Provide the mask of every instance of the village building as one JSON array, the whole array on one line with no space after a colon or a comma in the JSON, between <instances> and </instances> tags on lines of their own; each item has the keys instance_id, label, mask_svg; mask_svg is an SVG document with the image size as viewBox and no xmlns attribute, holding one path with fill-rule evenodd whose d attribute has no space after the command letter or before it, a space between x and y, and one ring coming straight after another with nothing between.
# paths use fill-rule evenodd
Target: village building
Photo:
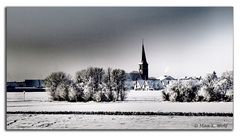
<instances>
[{"instance_id":1,"label":"village building","mask_svg":"<svg viewBox=\"0 0 240 136\"><path fill-rule=\"evenodd\" d=\"M162 76L158 78L161 82L164 87L165 87L170 84L178 80L170 76L165 75L163 76Z\"/></svg>"}]
</instances>

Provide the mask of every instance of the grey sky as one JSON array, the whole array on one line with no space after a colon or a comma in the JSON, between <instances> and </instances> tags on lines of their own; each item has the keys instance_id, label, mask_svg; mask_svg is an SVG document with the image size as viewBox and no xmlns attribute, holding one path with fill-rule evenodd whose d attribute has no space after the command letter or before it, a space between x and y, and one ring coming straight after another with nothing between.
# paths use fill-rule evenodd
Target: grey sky
<instances>
[{"instance_id":1,"label":"grey sky","mask_svg":"<svg viewBox=\"0 0 240 136\"><path fill-rule=\"evenodd\" d=\"M174 77L193 76L202 76L214 70L218 73L233 69L233 9L230 7L185 8L157 7L152 8L146 7L132 7L126 8L120 7L116 8L96 7L62 7L55 8L51 7L41 8L34 7L30 8L18 7L12 7L6 9L7 46L7 81L14 80L20 81L31 78L44 78L50 73L56 71L63 71L74 76L75 72L90 66L120 68L124 69L128 72L138 69L138 64L141 58L141 39L144 38L146 55L149 66L149 75L157 77L166 74Z\"/></svg>"}]
</instances>

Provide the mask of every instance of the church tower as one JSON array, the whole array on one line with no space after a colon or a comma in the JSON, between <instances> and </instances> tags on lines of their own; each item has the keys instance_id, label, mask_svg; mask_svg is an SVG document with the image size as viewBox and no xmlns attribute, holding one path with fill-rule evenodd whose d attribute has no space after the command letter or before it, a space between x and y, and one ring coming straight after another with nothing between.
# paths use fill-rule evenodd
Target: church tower
<instances>
[{"instance_id":1,"label":"church tower","mask_svg":"<svg viewBox=\"0 0 240 136\"><path fill-rule=\"evenodd\" d=\"M146 58L144 47L144 41L142 41L142 59L140 63L139 64L139 71L140 75L143 80L147 80L148 78L148 64Z\"/></svg>"}]
</instances>

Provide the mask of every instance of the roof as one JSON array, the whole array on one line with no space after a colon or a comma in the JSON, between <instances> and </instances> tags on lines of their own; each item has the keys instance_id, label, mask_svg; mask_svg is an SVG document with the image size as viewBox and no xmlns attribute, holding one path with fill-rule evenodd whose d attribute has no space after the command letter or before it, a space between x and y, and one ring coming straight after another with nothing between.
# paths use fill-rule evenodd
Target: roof
<instances>
[{"instance_id":1,"label":"roof","mask_svg":"<svg viewBox=\"0 0 240 136\"><path fill-rule=\"evenodd\" d=\"M165 76L161 76L157 79L162 80L177 80L171 76L163 75Z\"/></svg>"}]
</instances>

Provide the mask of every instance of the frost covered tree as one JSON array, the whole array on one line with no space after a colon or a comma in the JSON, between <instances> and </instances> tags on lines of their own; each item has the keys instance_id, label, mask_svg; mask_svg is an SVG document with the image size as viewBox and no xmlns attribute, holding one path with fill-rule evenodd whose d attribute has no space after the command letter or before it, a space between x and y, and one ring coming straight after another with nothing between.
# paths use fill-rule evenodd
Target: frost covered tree
<instances>
[{"instance_id":1,"label":"frost covered tree","mask_svg":"<svg viewBox=\"0 0 240 136\"><path fill-rule=\"evenodd\" d=\"M103 80L104 71L103 68L93 67L89 67L89 68L79 71L76 74L76 82L79 83L87 83L90 79L91 77L91 80L94 84L95 88L97 88L98 84L101 84Z\"/></svg>"},{"instance_id":2,"label":"frost covered tree","mask_svg":"<svg viewBox=\"0 0 240 136\"><path fill-rule=\"evenodd\" d=\"M233 89L233 71L227 71L225 72L221 75L220 80L224 80L222 82L226 83L225 84L223 89L227 90L232 89Z\"/></svg>"},{"instance_id":3,"label":"frost covered tree","mask_svg":"<svg viewBox=\"0 0 240 136\"><path fill-rule=\"evenodd\" d=\"M114 101L118 100L119 97L121 99L119 100L124 100L126 96L125 91L125 86L126 74L124 70L117 69L111 70L113 69L109 68L105 71L101 68L95 67L89 67L88 69L82 70L76 73L75 80L74 82L69 76L62 72L55 72L50 74L45 80L45 84L51 94L53 100L64 101L78 102L79 101L91 101L91 100L99 102L102 101Z\"/></svg>"},{"instance_id":4,"label":"frost covered tree","mask_svg":"<svg viewBox=\"0 0 240 136\"><path fill-rule=\"evenodd\" d=\"M56 87L61 83L66 82L70 82L68 83L72 82L70 80L70 76L63 72L54 72L50 74L44 81L45 86L48 87Z\"/></svg>"},{"instance_id":5,"label":"frost covered tree","mask_svg":"<svg viewBox=\"0 0 240 136\"><path fill-rule=\"evenodd\" d=\"M65 97L65 94L67 94L66 89L72 82L72 81L69 75L68 75L63 72L54 72L50 74L44 81L44 83L47 89L48 92L49 90L51 97L52 95L53 100L67 99ZM61 90L62 89L65 91L61 92Z\"/></svg>"},{"instance_id":6,"label":"frost covered tree","mask_svg":"<svg viewBox=\"0 0 240 136\"><path fill-rule=\"evenodd\" d=\"M194 80L190 79L192 80L183 81L179 80L171 84L164 90L162 94L163 96L163 100L168 100L174 102L176 101L181 102L189 102L196 101L196 97L199 89L200 89L201 86L199 81L198 80Z\"/></svg>"},{"instance_id":7,"label":"frost covered tree","mask_svg":"<svg viewBox=\"0 0 240 136\"><path fill-rule=\"evenodd\" d=\"M112 69L110 68L108 68L105 73L104 76L104 80L103 81L106 85L106 89L110 89L108 90L112 91L112 80L111 75Z\"/></svg>"},{"instance_id":8,"label":"frost covered tree","mask_svg":"<svg viewBox=\"0 0 240 136\"><path fill-rule=\"evenodd\" d=\"M93 86L93 90L96 91L100 91L99 86L101 83L102 85L104 72L103 68L93 67L91 67L87 69L87 77L89 77L88 80L90 80L90 81ZM91 81L90 79L91 77Z\"/></svg>"},{"instance_id":9,"label":"frost covered tree","mask_svg":"<svg viewBox=\"0 0 240 136\"><path fill-rule=\"evenodd\" d=\"M214 72L211 74L207 74L205 78L199 78L193 79L195 78L190 78L187 80L179 80L169 85L162 93L163 100L170 101L186 102L201 101L209 101L207 102L216 101L232 101L233 99L233 73L232 71L228 71L223 73L221 77L217 77L216 72Z\"/></svg>"},{"instance_id":10,"label":"frost covered tree","mask_svg":"<svg viewBox=\"0 0 240 136\"><path fill-rule=\"evenodd\" d=\"M83 83L74 83L69 86L68 96L68 100L72 102L82 101L83 100L82 96L83 98L83 94L84 88Z\"/></svg>"},{"instance_id":11,"label":"frost covered tree","mask_svg":"<svg viewBox=\"0 0 240 136\"><path fill-rule=\"evenodd\" d=\"M89 75L88 77L87 70L85 69L77 72L76 73L76 78L75 76L76 80L76 83L86 83L89 79Z\"/></svg>"},{"instance_id":12,"label":"frost covered tree","mask_svg":"<svg viewBox=\"0 0 240 136\"><path fill-rule=\"evenodd\" d=\"M203 85L206 85L208 87L213 87L215 83L218 79L218 78L215 71L214 70L212 74L207 74L207 75L203 81Z\"/></svg>"},{"instance_id":13,"label":"frost covered tree","mask_svg":"<svg viewBox=\"0 0 240 136\"><path fill-rule=\"evenodd\" d=\"M200 99L203 99L205 101L215 101L217 100L219 95L218 92L219 91L214 90L215 85L218 80L218 78L215 71L211 74L207 74L205 78L202 81L202 87L200 91L202 91L198 93L200 97ZM204 98L201 98L202 97Z\"/></svg>"},{"instance_id":14,"label":"frost covered tree","mask_svg":"<svg viewBox=\"0 0 240 136\"><path fill-rule=\"evenodd\" d=\"M99 93L97 94L96 92L100 91L99 86L100 82L98 77L100 76L98 75L103 73L98 73L98 71L102 70L101 68L91 67L89 67L89 68L82 70L76 73L76 81L77 83L81 83L83 85L82 90L82 100L84 101L88 101L92 100L96 101L100 101L99 99L100 95L98 98Z\"/></svg>"},{"instance_id":15,"label":"frost covered tree","mask_svg":"<svg viewBox=\"0 0 240 136\"><path fill-rule=\"evenodd\" d=\"M55 100L62 101L68 101L69 99L68 100L69 89L69 85L65 83L60 83L57 87L55 91L55 92L54 96Z\"/></svg>"},{"instance_id":16,"label":"frost covered tree","mask_svg":"<svg viewBox=\"0 0 240 136\"><path fill-rule=\"evenodd\" d=\"M219 79L214 86L214 91L217 92L218 92L219 100L228 101L229 101L233 98L233 94L229 95L227 93L228 91L232 91L233 89L233 72L231 71L226 71L226 73L225 71Z\"/></svg>"},{"instance_id":17,"label":"frost covered tree","mask_svg":"<svg viewBox=\"0 0 240 136\"><path fill-rule=\"evenodd\" d=\"M96 91L98 92L94 92L92 96L92 99L97 102L103 101L102 100L102 92L100 91Z\"/></svg>"},{"instance_id":18,"label":"frost covered tree","mask_svg":"<svg viewBox=\"0 0 240 136\"><path fill-rule=\"evenodd\" d=\"M89 81L84 85L82 98L83 98L84 101L88 101L91 100L92 96L94 92L94 90L93 79L90 77Z\"/></svg>"},{"instance_id":19,"label":"frost covered tree","mask_svg":"<svg viewBox=\"0 0 240 136\"><path fill-rule=\"evenodd\" d=\"M126 74L124 70L118 69L114 69L112 72L111 76L112 78L112 86L115 91L116 89L117 95L117 100L120 96L120 100L122 101L126 98L126 94L125 90L126 92L125 84L126 78Z\"/></svg>"},{"instance_id":20,"label":"frost covered tree","mask_svg":"<svg viewBox=\"0 0 240 136\"><path fill-rule=\"evenodd\" d=\"M169 85L163 92L162 90L162 94L163 100L168 101L174 102L178 101L178 98L176 98L180 95L179 94L181 83L182 82L179 81L175 82L171 84L169 84Z\"/></svg>"},{"instance_id":21,"label":"frost covered tree","mask_svg":"<svg viewBox=\"0 0 240 136\"><path fill-rule=\"evenodd\" d=\"M117 96L113 95L117 93L114 93L113 86L115 85L113 85L112 70L113 69L109 68L105 71L104 78L103 82L104 82L102 90L102 100L105 101L115 101L116 99L115 97Z\"/></svg>"},{"instance_id":22,"label":"frost covered tree","mask_svg":"<svg viewBox=\"0 0 240 136\"><path fill-rule=\"evenodd\" d=\"M232 92L233 88L233 72L231 71L227 71L222 74L221 77L217 77L215 72L212 74L208 74L204 80L203 81L203 85L200 91L199 92L199 96L202 96L203 101L232 101L233 97L233 93L227 93L228 91Z\"/></svg>"}]
</instances>

